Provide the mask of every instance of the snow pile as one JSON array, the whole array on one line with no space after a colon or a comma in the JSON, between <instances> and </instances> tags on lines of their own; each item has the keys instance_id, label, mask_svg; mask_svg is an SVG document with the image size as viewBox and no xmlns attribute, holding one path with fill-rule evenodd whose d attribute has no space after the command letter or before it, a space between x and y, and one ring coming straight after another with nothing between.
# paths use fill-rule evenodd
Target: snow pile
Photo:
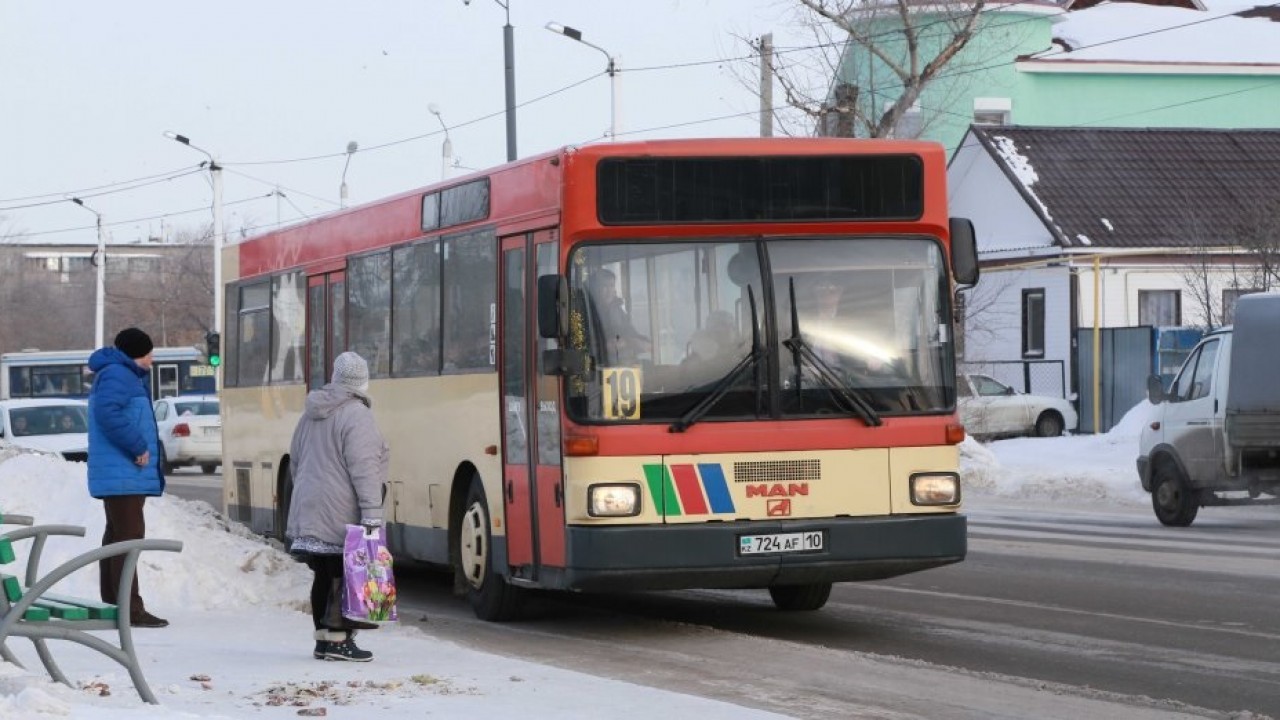
<instances>
[{"instance_id":1,"label":"snow pile","mask_svg":"<svg viewBox=\"0 0 1280 720\"><path fill-rule=\"evenodd\" d=\"M163 616L164 608L216 609L229 610L268 606L307 611L311 572L265 540L219 518L206 503L186 501L171 494L146 500L145 517L148 538L170 538L184 541L182 552L143 552L139 561L142 595L149 609ZM70 463L54 456L22 454L0 462L0 512L33 516L38 525L65 524L85 527L85 537L51 537L42 556L41 568L46 571L77 555L100 546L104 524L102 504L88 495L85 463ZM95 564L73 574L60 587L60 592L90 598L98 596L98 572ZM13 567L24 567L31 542L14 543L19 562Z\"/></svg>"},{"instance_id":2,"label":"snow pile","mask_svg":"<svg viewBox=\"0 0 1280 720\"><path fill-rule=\"evenodd\" d=\"M1130 410L1110 432L1100 435L1081 435L1056 438L1021 438L998 441L983 445L968 437L960 446L961 473L965 491L1009 497L1060 499L1069 498L1139 504L1149 502L1149 497L1141 488L1135 464L1141 430L1148 420L1153 407L1149 402L1143 401Z\"/></svg>"}]
</instances>

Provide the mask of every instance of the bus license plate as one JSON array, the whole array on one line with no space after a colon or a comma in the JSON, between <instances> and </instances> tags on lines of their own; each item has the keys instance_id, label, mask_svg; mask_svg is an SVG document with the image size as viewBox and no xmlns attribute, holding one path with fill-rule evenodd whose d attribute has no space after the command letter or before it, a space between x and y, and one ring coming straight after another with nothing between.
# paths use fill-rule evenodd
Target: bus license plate
<instances>
[{"instance_id":1,"label":"bus license plate","mask_svg":"<svg viewBox=\"0 0 1280 720\"><path fill-rule=\"evenodd\" d=\"M824 534L820 531L807 531L803 532L739 536L739 555L745 555L817 551L824 549Z\"/></svg>"}]
</instances>

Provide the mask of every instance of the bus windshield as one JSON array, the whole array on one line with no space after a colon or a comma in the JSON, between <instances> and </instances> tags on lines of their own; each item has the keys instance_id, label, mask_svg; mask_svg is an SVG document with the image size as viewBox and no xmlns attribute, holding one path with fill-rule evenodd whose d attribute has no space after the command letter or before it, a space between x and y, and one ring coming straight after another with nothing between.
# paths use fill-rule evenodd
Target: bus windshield
<instances>
[{"instance_id":1,"label":"bus windshield","mask_svg":"<svg viewBox=\"0 0 1280 720\"><path fill-rule=\"evenodd\" d=\"M940 242L931 238L823 236L628 243L590 243L579 246L570 257L570 320L566 348L579 351L586 360L565 385L569 410L578 422L674 422L701 404L696 414L702 421L847 415L854 417L942 413L954 405L954 370L950 366L948 281ZM872 412L855 412L851 404Z\"/></svg>"}]
</instances>

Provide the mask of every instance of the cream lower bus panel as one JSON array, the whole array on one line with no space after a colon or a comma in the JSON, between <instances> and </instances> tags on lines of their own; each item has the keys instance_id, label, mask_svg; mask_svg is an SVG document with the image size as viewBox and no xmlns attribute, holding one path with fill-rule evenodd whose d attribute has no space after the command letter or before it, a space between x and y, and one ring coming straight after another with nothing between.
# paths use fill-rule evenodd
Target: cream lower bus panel
<instances>
[{"instance_id":1,"label":"cream lower bus panel","mask_svg":"<svg viewBox=\"0 0 1280 720\"><path fill-rule=\"evenodd\" d=\"M954 446L763 453L621 457L565 458L567 523L572 524L689 523L751 519L783 520L840 516L880 516L904 513L955 512L957 505L925 507L912 505L909 496L910 475L921 472L955 473L957 455ZM608 483L630 484L639 488L640 500L639 514L622 518L597 518L588 513L589 486Z\"/></svg>"},{"instance_id":2,"label":"cream lower bus panel","mask_svg":"<svg viewBox=\"0 0 1280 720\"><path fill-rule=\"evenodd\" d=\"M281 460L288 451L289 443L301 413L306 390L301 384L248 388L223 388L220 395L223 430L224 503L228 518L244 524L258 534L283 536L285 518L278 512L279 474Z\"/></svg>"}]
</instances>

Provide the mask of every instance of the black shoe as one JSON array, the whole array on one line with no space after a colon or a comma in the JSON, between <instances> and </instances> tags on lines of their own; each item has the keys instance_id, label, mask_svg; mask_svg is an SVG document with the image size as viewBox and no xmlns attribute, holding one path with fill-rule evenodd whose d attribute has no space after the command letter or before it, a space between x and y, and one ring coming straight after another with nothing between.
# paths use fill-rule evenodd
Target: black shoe
<instances>
[{"instance_id":1,"label":"black shoe","mask_svg":"<svg viewBox=\"0 0 1280 720\"><path fill-rule=\"evenodd\" d=\"M170 624L167 620L157 617L145 611L143 611L132 616L130 622L130 626L138 628L161 628L166 627Z\"/></svg>"},{"instance_id":2,"label":"black shoe","mask_svg":"<svg viewBox=\"0 0 1280 720\"><path fill-rule=\"evenodd\" d=\"M357 647L350 638L342 642L335 642L327 643L328 647L323 650L323 658L327 660L339 661L370 662L373 658L373 653ZM316 651L320 652L320 647L318 642Z\"/></svg>"},{"instance_id":3,"label":"black shoe","mask_svg":"<svg viewBox=\"0 0 1280 720\"><path fill-rule=\"evenodd\" d=\"M321 660L325 659L328 652L332 644L332 643L325 641L317 641L314 649L313 656L316 659Z\"/></svg>"}]
</instances>

